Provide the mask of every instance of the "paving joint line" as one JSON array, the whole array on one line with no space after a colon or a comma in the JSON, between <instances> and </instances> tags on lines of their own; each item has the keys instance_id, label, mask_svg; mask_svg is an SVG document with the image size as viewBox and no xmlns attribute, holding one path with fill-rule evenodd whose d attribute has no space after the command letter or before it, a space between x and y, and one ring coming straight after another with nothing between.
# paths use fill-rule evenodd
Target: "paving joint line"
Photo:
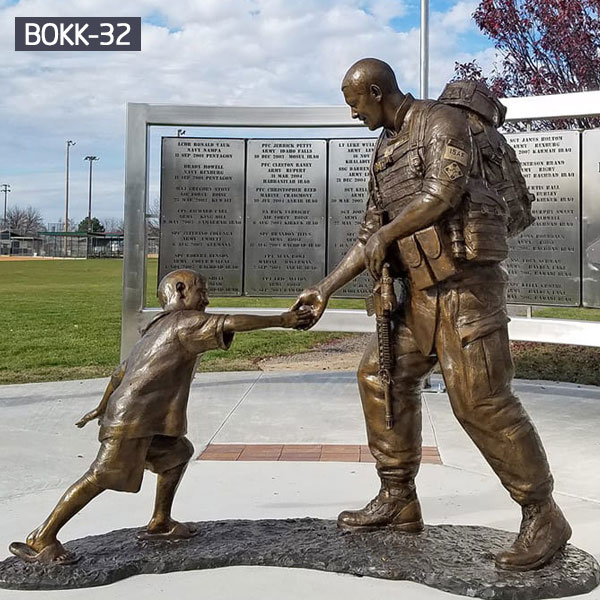
<instances>
[{"instance_id":1,"label":"paving joint line","mask_svg":"<svg viewBox=\"0 0 600 600\"><path fill-rule=\"evenodd\" d=\"M444 465L442 454L440 447L439 441L436 430L431 410L428 404L426 395L423 392L421 395L422 403L425 407L426 412L431 428L433 435L434 441L434 445L437 449L440 460Z\"/></svg>"},{"instance_id":2,"label":"paving joint line","mask_svg":"<svg viewBox=\"0 0 600 600\"><path fill-rule=\"evenodd\" d=\"M259 381L261 380L264 373L262 370L257 377L235 405L229 412L226 416L221 424L210 438L200 453L196 457L195 459L210 445L226 424L233 414L238 408Z\"/></svg>"}]
</instances>

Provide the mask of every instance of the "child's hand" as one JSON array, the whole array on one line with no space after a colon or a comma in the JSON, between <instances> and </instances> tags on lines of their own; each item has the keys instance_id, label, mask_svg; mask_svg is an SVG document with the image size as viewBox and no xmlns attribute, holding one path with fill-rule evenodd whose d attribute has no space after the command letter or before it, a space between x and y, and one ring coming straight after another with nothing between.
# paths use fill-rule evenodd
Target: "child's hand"
<instances>
[{"instance_id":1,"label":"child's hand","mask_svg":"<svg viewBox=\"0 0 600 600\"><path fill-rule=\"evenodd\" d=\"M281 326L288 328L302 328L309 325L313 317L312 310L308 307L301 307L301 308L283 313L281 314L283 322Z\"/></svg>"}]
</instances>

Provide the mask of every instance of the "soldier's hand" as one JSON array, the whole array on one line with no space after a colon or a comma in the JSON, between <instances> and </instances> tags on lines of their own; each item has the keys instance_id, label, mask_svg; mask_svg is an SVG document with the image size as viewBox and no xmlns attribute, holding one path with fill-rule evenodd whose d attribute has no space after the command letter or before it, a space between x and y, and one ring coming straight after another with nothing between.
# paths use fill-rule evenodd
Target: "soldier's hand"
<instances>
[{"instance_id":1,"label":"soldier's hand","mask_svg":"<svg viewBox=\"0 0 600 600\"><path fill-rule=\"evenodd\" d=\"M373 279L378 280L381 278L383 264L385 262L388 245L384 240L382 235L378 232L375 232L368 240L364 249L365 257L365 263L368 270Z\"/></svg>"},{"instance_id":2,"label":"soldier's hand","mask_svg":"<svg viewBox=\"0 0 600 600\"><path fill-rule=\"evenodd\" d=\"M282 313L283 327L301 329L309 327L313 317L312 310L306 306L301 306L300 308Z\"/></svg>"},{"instance_id":3,"label":"soldier's hand","mask_svg":"<svg viewBox=\"0 0 600 600\"><path fill-rule=\"evenodd\" d=\"M306 323L299 324L297 329L309 329L316 324L322 315L327 305L328 299L317 287L305 289L300 295L290 309L293 311L297 311L301 309L307 310L309 317Z\"/></svg>"}]
</instances>

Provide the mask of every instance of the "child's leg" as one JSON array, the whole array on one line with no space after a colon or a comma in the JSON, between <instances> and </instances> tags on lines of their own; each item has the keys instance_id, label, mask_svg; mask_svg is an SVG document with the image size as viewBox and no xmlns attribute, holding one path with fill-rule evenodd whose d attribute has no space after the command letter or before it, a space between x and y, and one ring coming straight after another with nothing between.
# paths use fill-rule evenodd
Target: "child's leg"
<instances>
[{"instance_id":1,"label":"child's leg","mask_svg":"<svg viewBox=\"0 0 600 600\"><path fill-rule=\"evenodd\" d=\"M156 538L163 539L167 538L178 539L191 537L197 533L197 528L190 524L180 523L172 519L171 514L175 494L194 449L186 438L168 438L161 436L156 436L146 460L157 474L157 481L156 496L153 515L147 527L146 534L141 536L147 539ZM174 466L163 470L159 467L180 462Z\"/></svg>"},{"instance_id":2,"label":"child's leg","mask_svg":"<svg viewBox=\"0 0 600 600\"><path fill-rule=\"evenodd\" d=\"M188 462L180 465L158 474L154 511L150 522L147 527L148 533L166 533L171 530L176 523L171 517L171 512L175 494L180 482L187 467Z\"/></svg>"},{"instance_id":3,"label":"child's leg","mask_svg":"<svg viewBox=\"0 0 600 600\"><path fill-rule=\"evenodd\" d=\"M42 562L72 562L74 557L66 551L56 537L60 529L76 514L92 500L104 490L96 484L88 471L65 492L54 509L45 521L27 537L26 545L18 543L11 544L10 548L11 552L24 559Z\"/></svg>"}]
</instances>

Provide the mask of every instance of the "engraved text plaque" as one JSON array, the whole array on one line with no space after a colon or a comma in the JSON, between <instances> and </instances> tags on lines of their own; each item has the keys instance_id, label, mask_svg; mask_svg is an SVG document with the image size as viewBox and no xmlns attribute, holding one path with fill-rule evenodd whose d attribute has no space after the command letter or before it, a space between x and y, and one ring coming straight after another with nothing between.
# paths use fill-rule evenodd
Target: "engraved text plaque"
<instances>
[{"instance_id":1,"label":"engraved text plaque","mask_svg":"<svg viewBox=\"0 0 600 600\"><path fill-rule=\"evenodd\" d=\"M515 149L522 166L523 174L530 190L537 197L532 207L536 222L510 242L510 251L507 266L510 277L508 301L514 303L549 305L578 306L580 302L580 150L579 133L575 131L550 131L546 132L531 132L506 135L507 139Z\"/></svg>"},{"instance_id":2,"label":"engraved text plaque","mask_svg":"<svg viewBox=\"0 0 600 600\"><path fill-rule=\"evenodd\" d=\"M248 140L245 280L245 294L263 296L294 295L322 278L325 273L326 160L326 142L322 140Z\"/></svg>"},{"instance_id":3,"label":"engraved text plaque","mask_svg":"<svg viewBox=\"0 0 600 600\"><path fill-rule=\"evenodd\" d=\"M163 138L162 149L159 278L175 268L194 268L207 278L210 295L242 295L242 284L245 144L244 140L228 139L179 138Z\"/></svg>"},{"instance_id":4,"label":"engraved text plaque","mask_svg":"<svg viewBox=\"0 0 600 600\"><path fill-rule=\"evenodd\" d=\"M366 209L368 192L369 165L376 142L376 138L329 140L329 208L328 229L327 272L331 271L340 261L357 239L358 231ZM371 293L372 283L369 275L365 272L336 293L336 296L364 298Z\"/></svg>"}]
</instances>

